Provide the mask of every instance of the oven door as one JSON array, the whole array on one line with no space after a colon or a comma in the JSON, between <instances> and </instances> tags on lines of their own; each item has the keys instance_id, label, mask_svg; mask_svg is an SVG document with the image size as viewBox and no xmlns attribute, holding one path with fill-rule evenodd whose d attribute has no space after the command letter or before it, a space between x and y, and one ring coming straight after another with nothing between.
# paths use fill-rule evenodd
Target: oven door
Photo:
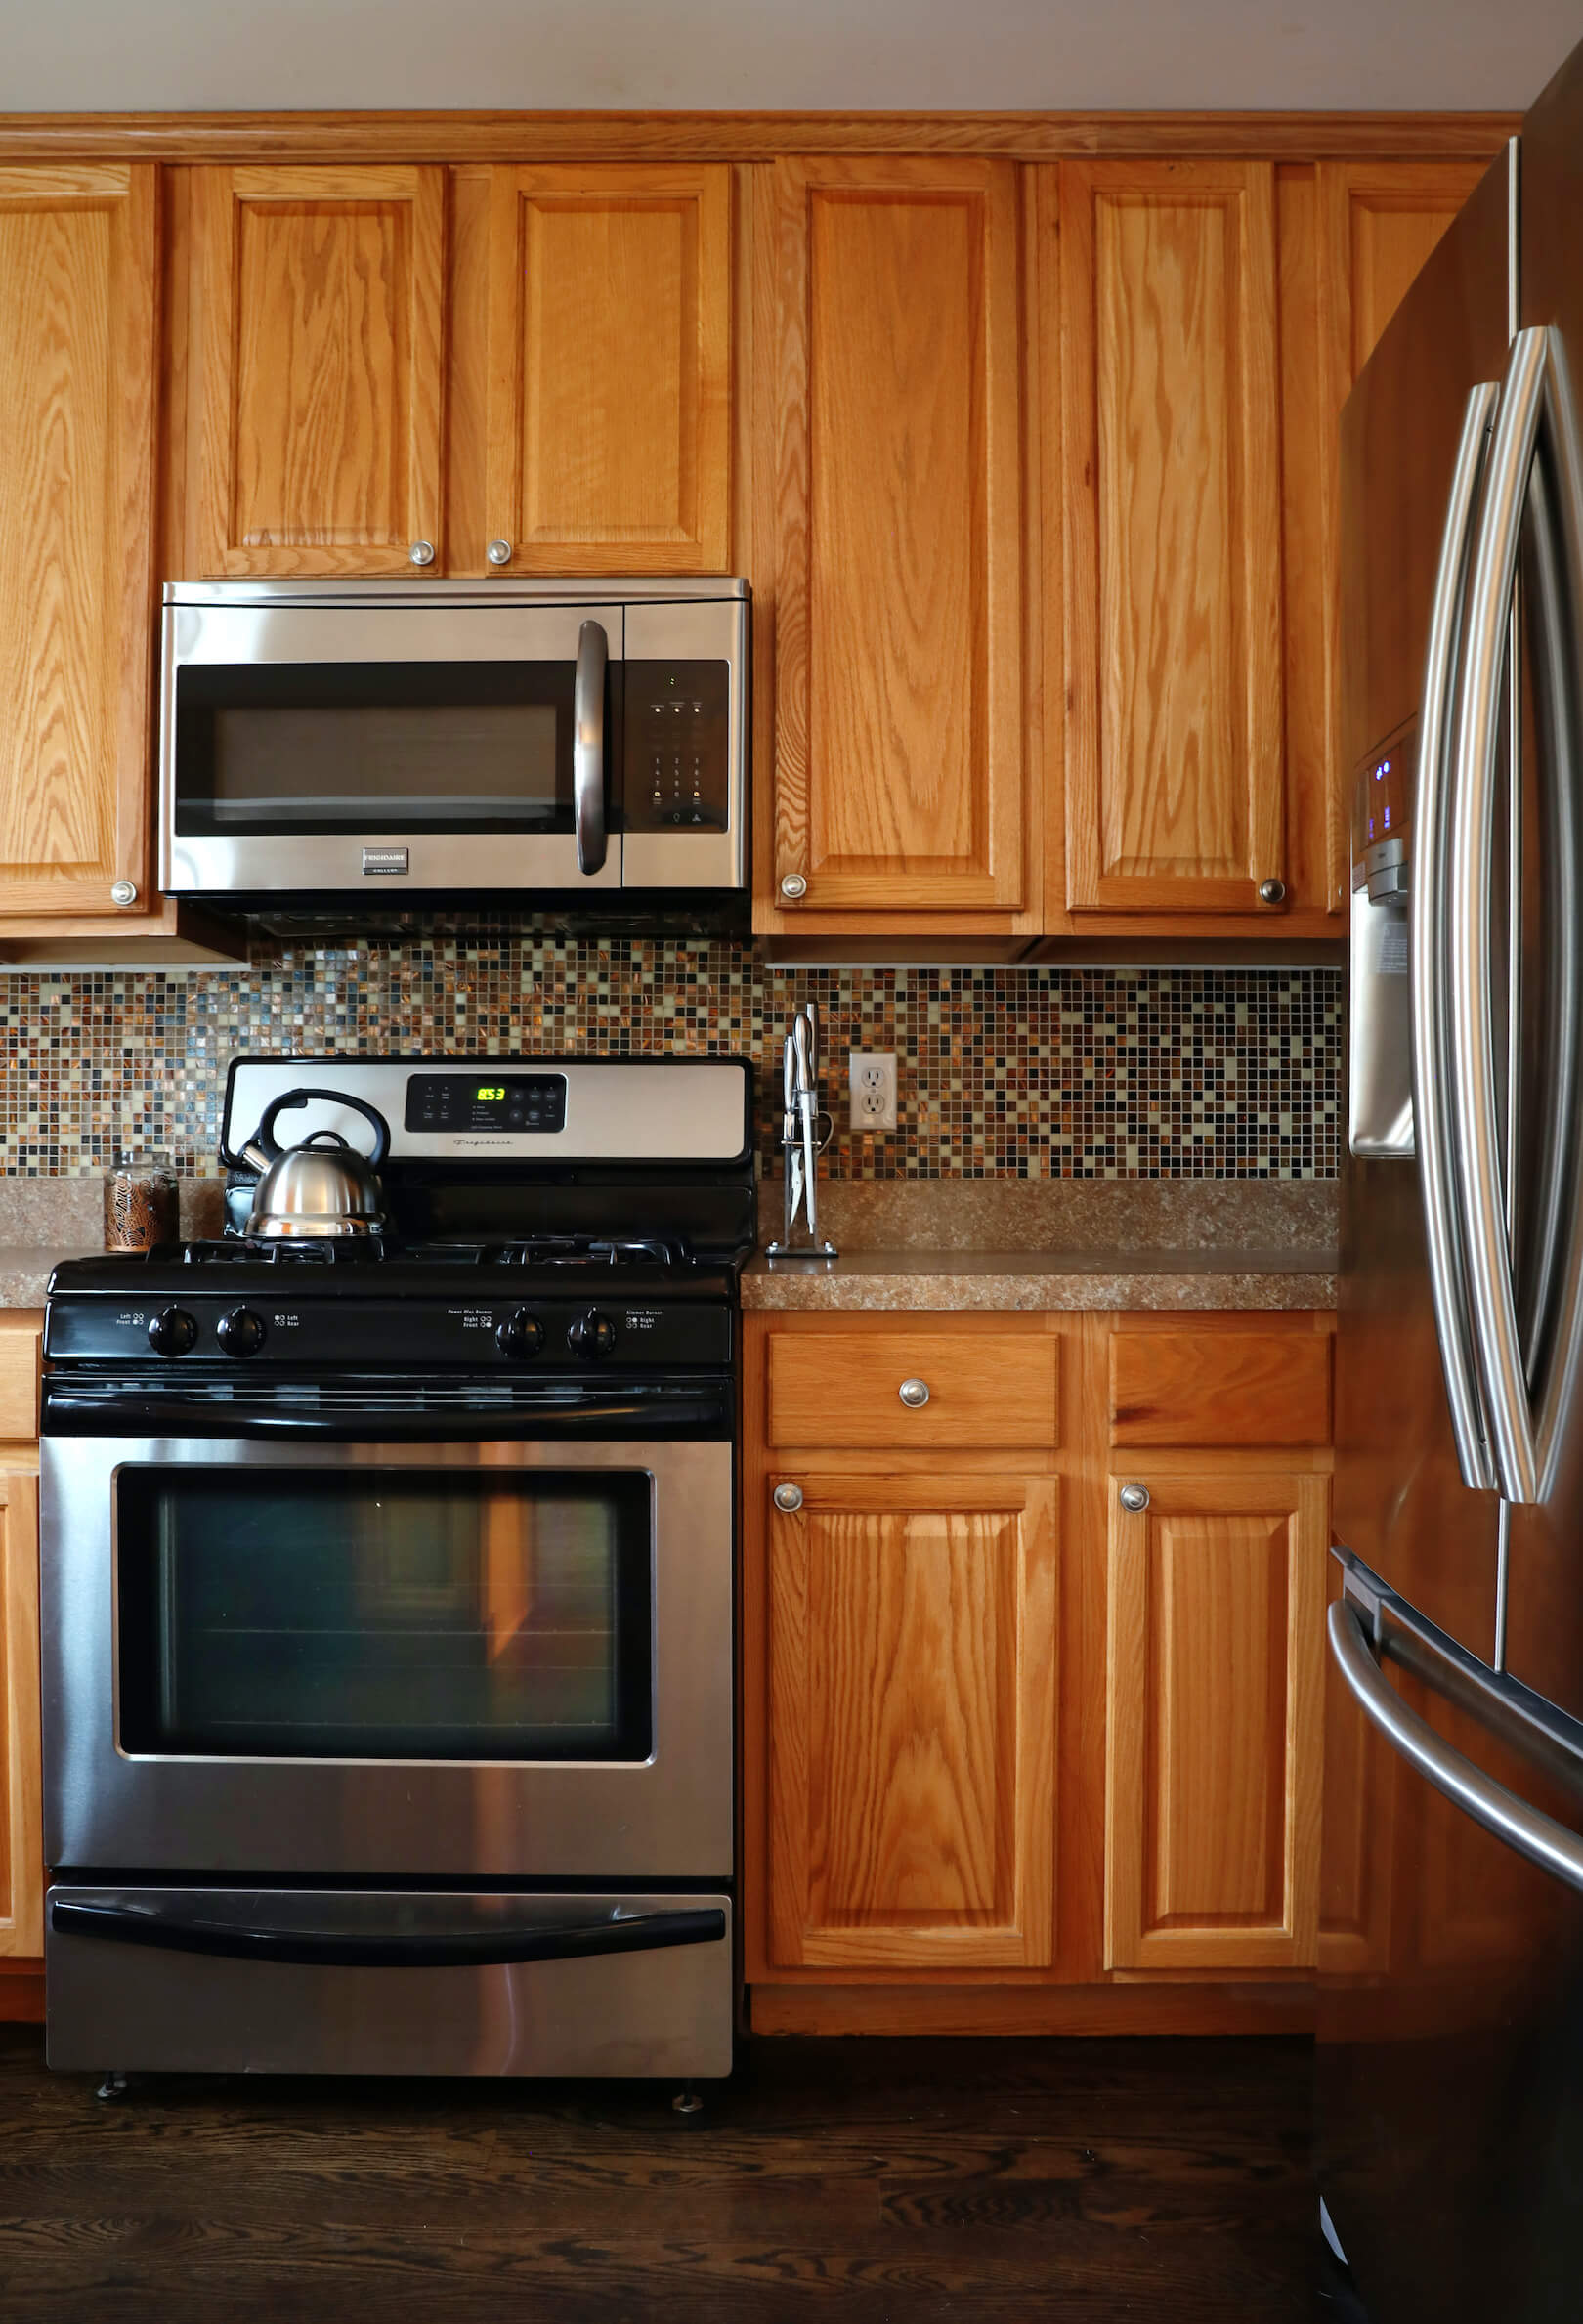
<instances>
[{"instance_id":1,"label":"oven door","mask_svg":"<svg viewBox=\"0 0 1583 2324\"><path fill-rule=\"evenodd\" d=\"M161 712L161 887L166 893L229 898L365 894L396 905L421 892L617 889L622 882L620 714L624 614L620 603L513 606L435 601L405 589L364 601L273 602L267 592L214 602L214 591L165 605Z\"/></svg>"},{"instance_id":2,"label":"oven door","mask_svg":"<svg viewBox=\"0 0 1583 2324\"><path fill-rule=\"evenodd\" d=\"M327 1443L296 1441L46 1438L41 1450L46 1860L57 1868L562 1879L725 1879L733 1867L733 1447L721 1442Z\"/></svg>"}]
</instances>

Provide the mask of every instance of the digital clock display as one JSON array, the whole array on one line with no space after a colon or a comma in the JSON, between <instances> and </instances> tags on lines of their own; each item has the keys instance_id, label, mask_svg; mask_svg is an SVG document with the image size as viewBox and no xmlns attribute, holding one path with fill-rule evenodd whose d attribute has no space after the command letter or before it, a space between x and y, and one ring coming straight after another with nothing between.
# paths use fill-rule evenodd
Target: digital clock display
<instances>
[{"instance_id":1,"label":"digital clock display","mask_svg":"<svg viewBox=\"0 0 1583 2324\"><path fill-rule=\"evenodd\" d=\"M439 1135L476 1131L513 1135L556 1135L566 1127L567 1082L559 1073L511 1073L492 1081L478 1081L474 1071L416 1073L407 1080L405 1127L409 1131Z\"/></svg>"}]
</instances>

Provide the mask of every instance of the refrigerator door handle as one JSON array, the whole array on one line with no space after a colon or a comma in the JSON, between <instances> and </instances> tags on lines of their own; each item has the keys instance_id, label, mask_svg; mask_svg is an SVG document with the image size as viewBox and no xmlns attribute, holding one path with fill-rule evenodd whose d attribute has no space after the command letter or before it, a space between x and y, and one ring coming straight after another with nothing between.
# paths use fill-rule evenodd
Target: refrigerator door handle
<instances>
[{"instance_id":1,"label":"refrigerator door handle","mask_svg":"<svg viewBox=\"0 0 1583 2324\"><path fill-rule=\"evenodd\" d=\"M1514 339L1496 415L1480 524L1474 553L1455 726L1457 764L1449 845L1449 1045L1451 1119L1471 1315L1497 1485L1508 1502L1526 1503L1542 1498L1539 1457L1518 1314L1505 1203L1495 1065L1499 1035L1494 987L1494 831L1503 678L1523 520L1544 398L1549 331L1529 328Z\"/></svg>"},{"instance_id":2,"label":"refrigerator door handle","mask_svg":"<svg viewBox=\"0 0 1583 2324\"><path fill-rule=\"evenodd\" d=\"M1453 791L1450 760L1451 704L1460 651L1474 507L1497 386L1488 381L1470 391L1446 510L1431 615L1419 730L1416 860L1411 884L1409 946L1414 1140L1419 1164L1430 1284L1453 1435L1463 1481L1472 1489L1493 1489L1495 1481L1480 1408L1452 1158L1451 1080L1446 1056L1447 861Z\"/></svg>"},{"instance_id":3,"label":"refrigerator door handle","mask_svg":"<svg viewBox=\"0 0 1583 2324\"><path fill-rule=\"evenodd\" d=\"M1583 1837L1507 1789L1450 1745L1390 1685L1372 1655L1357 1611L1346 1598L1332 1602L1327 1618L1331 1650L1338 1667L1367 1718L1389 1743L1451 1802L1507 1846L1578 1892L1583 1894Z\"/></svg>"}]
</instances>

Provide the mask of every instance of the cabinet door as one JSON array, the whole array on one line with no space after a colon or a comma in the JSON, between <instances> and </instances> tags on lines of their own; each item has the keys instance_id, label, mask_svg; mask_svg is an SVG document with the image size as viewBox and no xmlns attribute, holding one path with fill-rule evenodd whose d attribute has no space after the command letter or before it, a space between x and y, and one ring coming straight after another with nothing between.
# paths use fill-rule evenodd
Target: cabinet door
<instances>
[{"instance_id":1,"label":"cabinet door","mask_svg":"<svg viewBox=\"0 0 1583 2324\"><path fill-rule=\"evenodd\" d=\"M931 916L947 912L1011 914L1025 903L1020 552L1018 207L1013 166L989 160L817 160L784 162L768 173L774 306L760 373L759 482L762 529L773 543L774 825L772 910L793 900L804 914Z\"/></svg>"},{"instance_id":2,"label":"cabinet door","mask_svg":"<svg viewBox=\"0 0 1583 2324\"><path fill-rule=\"evenodd\" d=\"M1106 1966L1241 1969L1310 1966L1316 1961L1329 1481L1231 1467L1219 1475L1174 1476L1136 1470L1111 1483L1107 1684ZM1130 1512L1119 1499L1122 1482L1143 1485L1148 1506Z\"/></svg>"},{"instance_id":3,"label":"cabinet door","mask_svg":"<svg viewBox=\"0 0 1583 2324\"><path fill-rule=\"evenodd\" d=\"M39 1670L37 1480L30 1473L0 1473L0 1955L33 1958L42 1955L43 1862Z\"/></svg>"},{"instance_id":4,"label":"cabinet door","mask_svg":"<svg viewBox=\"0 0 1583 2324\"><path fill-rule=\"evenodd\" d=\"M559 165L494 170L491 186L485 508L496 555L486 564L486 543L457 540L452 556L466 570L531 574L722 572L728 562L731 350L731 173L728 166Z\"/></svg>"},{"instance_id":5,"label":"cabinet door","mask_svg":"<svg viewBox=\"0 0 1583 2324\"><path fill-rule=\"evenodd\" d=\"M124 880L147 891L151 774L152 505L157 240L155 171L150 165L0 169L0 915L99 913L115 918L112 885Z\"/></svg>"},{"instance_id":6,"label":"cabinet door","mask_svg":"<svg viewBox=\"0 0 1583 2324\"><path fill-rule=\"evenodd\" d=\"M1023 1967L1048 1964L1052 1945L1056 1614L1056 1481L802 1477L800 1509L768 1515L770 1958L777 1965L921 1969Z\"/></svg>"},{"instance_id":7,"label":"cabinet door","mask_svg":"<svg viewBox=\"0 0 1583 2324\"><path fill-rule=\"evenodd\" d=\"M1265 163L1115 162L1060 164L1062 473L1065 520L1067 905L1075 911L1258 912L1262 883L1284 879L1284 752L1274 171Z\"/></svg>"},{"instance_id":8,"label":"cabinet door","mask_svg":"<svg viewBox=\"0 0 1583 2324\"><path fill-rule=\"evenodd\" d=\"M193 423L199 435L192 538L198 571L205 576L380 576L435 570L440 548L445 173L440 168L247 166L197 169L193 180L193 315L199 360Z\"/></svg>"}]
</instances>

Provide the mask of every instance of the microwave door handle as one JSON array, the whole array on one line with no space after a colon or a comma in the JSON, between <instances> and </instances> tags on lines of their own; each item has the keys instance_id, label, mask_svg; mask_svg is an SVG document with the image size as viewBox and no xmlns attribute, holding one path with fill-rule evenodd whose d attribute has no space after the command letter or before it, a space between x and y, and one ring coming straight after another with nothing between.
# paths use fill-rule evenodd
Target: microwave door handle
<instances>
[{"instance_id":1,"label":"microwave door handle","mask_svg":"<svg viewBox=\"0 0 1583 2324\"><path fill-rule=\"evenodd\" d=\"M1498 1489L1509 1503L1531 1503L1543 1497L1539 1449L1517 1308L1501 1154L1501 1117L1495 1082L1497 1036L1495 981L1494 845L1503 676L1511 628L1520 538L1547 380L1547 332L1540 328L1520 331L1513 342L1497 409L1481 517L1474 554L1456 725L1457 779L1449 847L1449 1051L1452 1120L1471 1311ZM1509 1153L1505 1170L1516 1172L1519 1158Z\"/></svg>"},{"instance_id":2,"label":"microwave door handle","mask_svg":"<svg viewBox=\"0 0 1583 2324\"><path fill-rule=\"evenodd\" d=\"M574 813L578 868L582 876L592 876L604 868L607 851L605 702L608 650L607 632L599 622L587 619L580 626L575 670L573 708L573 772Z\"/></svg>"},{"instance_id":3,"label":"microwave door handle","mask_svg":"<svg viewBox=\"0 0 1583 2324\"><path fill-rule=\"evenodd\" d=\"M1494 1484L1476 1386L1452 1162L1453 1133L1446 1047L1446 975L1448 957L1446 880L1452 785L1449 748L1452 693L1457 668L1473 516L1487 429L1498 391L1494 383L1482 383L1469 394L1446 510L1431 616L1420 724L1415 858L1411 876L1409 941L1414 1139L1420 1176L1429 1274L1451 1424L1463 1481L1474 1489L1489 1489Z\"/></svg>"},{"instance_id":4,"label":"microwave door handle","mask_svg":"<svg viewBox=\"0 0 1583 2324\"><path fill-rule=\"evenodd\" d=\"M341 1967L481 1967L622 1955L722 1941L726 1935L726 1912L719 1906L633 1914L621 1918L437 1933L282 1929L227 1924L202 1918L156 1915L107 1900L91 1902L59 1899L50 1908L54 1933L250 1962Z\"/></svg>"}]
</instances>

